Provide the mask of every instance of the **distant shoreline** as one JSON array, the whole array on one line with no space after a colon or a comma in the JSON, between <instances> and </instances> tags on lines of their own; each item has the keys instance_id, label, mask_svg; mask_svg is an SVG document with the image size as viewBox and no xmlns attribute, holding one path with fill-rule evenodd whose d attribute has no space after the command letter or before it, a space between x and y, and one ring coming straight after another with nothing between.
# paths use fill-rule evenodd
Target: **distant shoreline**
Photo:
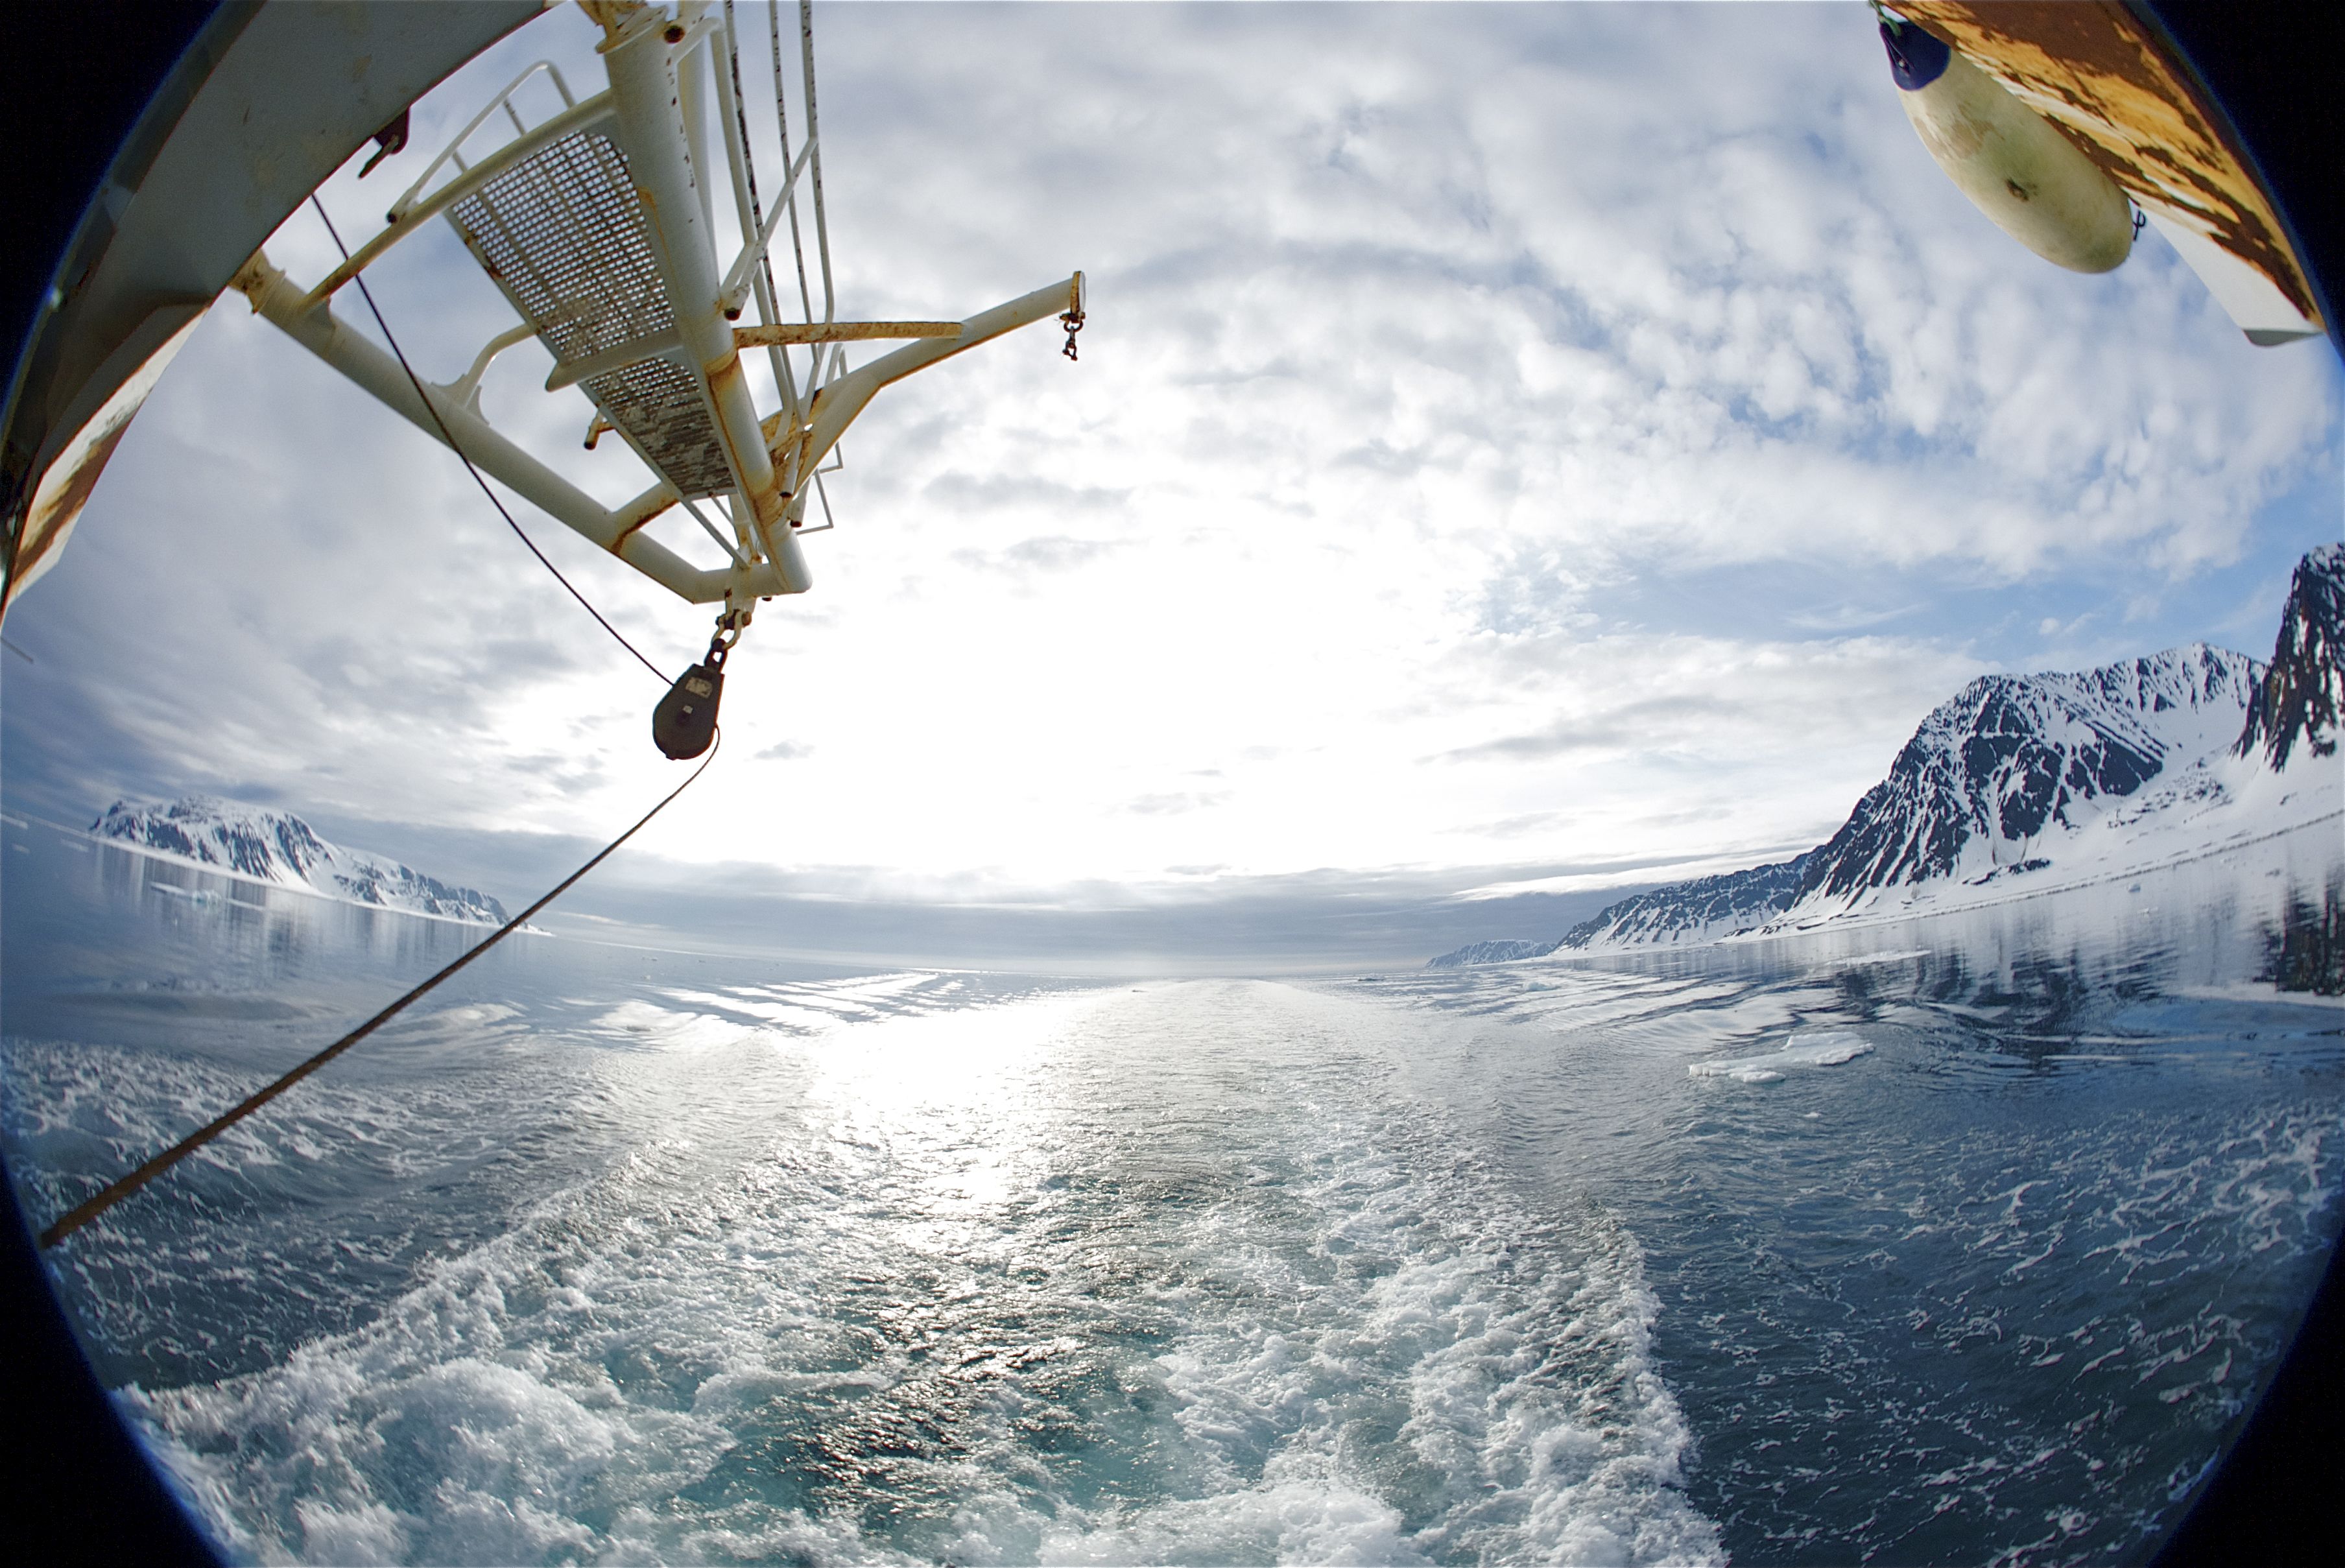
<instances>
[{"instance_id":1,"label":"distant shoreline","mask_svg":"<svg viewBox=\"0 0 2345 1568\"><path fill-rule=\"evenodd\" d=\"M1742 943L1842 930L1858 929L2015 904L2165 871L2307 831L2345 817L2345 806L2283 827L2240 835L2151 862L2082 876L2071 881L2030 886L1983 898L1944 903L1892 912L1873 910L1822 918L1808 924L1747 932L1710 939L1715 943Z\"/></svg>"},{"instance_id":2,"label":"distant shoreline","mask_svg":"<svg viewBox=\"0 0 2345 1568\"><path fill-rule=\"evenodd\" d=\"M1824 916L1803 924L1758 927L1690 940L1650 941L1573 948L1558 946L1540 955L1453 966L1459 970L1587 960L1791 940L1869 930L2012 905L2167 871L2334 824L2345 818L2343 806L2285 826L2238 835L2158 859L2109 870L2071 874L2071 879L2015 887L1984 897Z\"/></svg>"},{"instance_id":3,"label":"distant shoreline","mask_svg":"<svg viewBox=\"0 0 2345 1568\"><path fill-rule=\"evenodd\" d=\"M2288 826L2231 838L2159 860L2063 881L2020 888L1979 899L1826 916L1803 925L1753 929L1690 942L1639 944L1569 950L1568 956L1592 958L1710 946L1739 946L1872 929L2015 905L2163 872L2317 828L2345 817L2345 808L2340 808ZM1545 957L1567 957L1566 950L1558 948Z\"/></svg>"}]
</instances>

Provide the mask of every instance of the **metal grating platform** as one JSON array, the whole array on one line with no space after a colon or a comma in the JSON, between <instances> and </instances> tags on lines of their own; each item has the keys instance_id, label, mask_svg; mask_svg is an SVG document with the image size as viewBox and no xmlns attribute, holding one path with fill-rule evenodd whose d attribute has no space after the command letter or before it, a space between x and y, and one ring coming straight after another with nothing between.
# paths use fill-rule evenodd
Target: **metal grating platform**
<instances>
[{"instance_id":1,"label":"metal grating platform","mask_svg":"<svg viewBox=\"0 0 2345 1568\"><path fill-rule=\"evenodd\" d=\"M662 473L685 496L695 497L731 491L734 481L702 388L689 372L667 359L643 360L618 371L586 380L583 385L611 420L653 459Z\"/></svg>"},{"instance_id":2,"label":"metal grating platform","mask_svg":"<svg viewBox=\"0 0 2345 1568\"><path fill-rule=\"evenodd\" d=\"M586 130L553 143L452 208L448 216L477 258L560 361L569 363L673 333L675 320L657 271L623 151L601 130ZM616 429L684 495L695 497L728 491L735 485L704 389L691 371L665 359L652 358L581 383Z\"/></svg>"}]
</instances>

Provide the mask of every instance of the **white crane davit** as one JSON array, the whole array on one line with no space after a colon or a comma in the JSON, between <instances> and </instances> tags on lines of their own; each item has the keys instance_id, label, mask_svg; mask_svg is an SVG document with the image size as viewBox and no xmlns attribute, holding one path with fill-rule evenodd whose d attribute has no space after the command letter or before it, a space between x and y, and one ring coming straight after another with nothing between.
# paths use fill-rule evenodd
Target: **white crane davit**
<instances>
[{"instance_id":1,"label":"white crane davit","mask_svg":"<svg viewBox=\"0 0 2345 1568\"><path fill-rule=\"evenodd\" d=\"M798 537L841 434L882 387L980 343L1053 315L1078 327L1084 312L1081 273L960 321L838 322L820 169L808 3L801 0L802 143L768 211L756 189L732 6L580 0L603 30L607 88L581 99L550 62L534 63L494 96L391 206L385 227L313 287L299 287L258 252L231 281L259 313L352 381L558 520L692 603L723 602L736 629L762 598L807 592L812 579ZM420 388L395 359L336 319L332 298L395 245L436 218L448 222L520 316L522 324L491 339L456 381ZM614 431L652 471L646 489L617 508L604 508L495 430L479 410L480 379L499 353L533 336L556 361L545 390L577 387L594 406L586 444ZM726 553L722 566L700 567L645 534L644 524L681 503ZM785 319L769 260L786 217L801 287L802 319ZM779 407L760 411L742 359L758 349L766 356ZM533 125L525 118L520 90L543 76L562 106ZM844 344L891 338L910 342L849 372ZM720 187L729 195L739 247L722 258L714 205ZM776 107L787 157L789 123L777 74ZM704 119L712 104L723 133L713 156ZM820 313L804 248L815 245ZM503 133L502 144L482 151L482 132Z\"/></svg>"}]
</instances>

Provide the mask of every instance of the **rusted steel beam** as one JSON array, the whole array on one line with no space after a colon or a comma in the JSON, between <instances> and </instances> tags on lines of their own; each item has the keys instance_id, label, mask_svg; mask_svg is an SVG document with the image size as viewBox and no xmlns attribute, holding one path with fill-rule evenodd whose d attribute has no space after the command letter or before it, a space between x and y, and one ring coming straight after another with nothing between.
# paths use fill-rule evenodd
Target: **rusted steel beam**
<instances>
[{"instance_id":1,"label":"rusted steel beam","mask_svg":"<svg viewBox=\"0 0 2345 1568\"><path fill-rule=\"evenodd\" d=\"M954 321L873 321L765 325L734 329L735 343L740 348L883 339L950 339L959 336L963 324Z\"/></svg>"},{"instance_id":2,"label":"rusted steel beam","mask_svg":"<svg viewBox=\"0 0 2345 1568\"><path fill-rule=\"evenodd\" d=\"M795 457L787 466L797 475L810 474L879 389L925 368L1020 328L1065 312L1080 317L1084 308L1083 274L1078 274L981 313L960 324L956 337L914 343L883 355L824 387L814 400L808 427L793 440L779 414L767 419L762 427L778 459ZM796 501L803 505L803 487Z\"/></svg>"}]
</instances>

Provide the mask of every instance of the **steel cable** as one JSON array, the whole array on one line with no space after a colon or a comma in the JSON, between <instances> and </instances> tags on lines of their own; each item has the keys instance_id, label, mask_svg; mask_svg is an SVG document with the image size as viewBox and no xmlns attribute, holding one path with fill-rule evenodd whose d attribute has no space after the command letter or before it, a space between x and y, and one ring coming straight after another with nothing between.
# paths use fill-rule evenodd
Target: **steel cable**
<instances>
[{"instance_id":1,"label":"steel cable","mask_svg":"<svg viewBox=\"0 0 2345 1568\"><path fill-rule=\"evenodd\" d=\"M721 751L721 729L705 761L639 820L553 887L485 938L326 1047L310 1057L208 1123L114 1181L55 1220L37 1238L42 1249L51 1249L373 1033L522 926L623 845L698 780ZM670 680L604 618L533 543L454 439L389 328L362 278L355 278L362 298L442 437L517 537L606 632L665 684ZM345 260L350 253L314 193L310 202ZM13 579L18 529L8 538L0 584Z\"/></svg>"}]
</instances>

